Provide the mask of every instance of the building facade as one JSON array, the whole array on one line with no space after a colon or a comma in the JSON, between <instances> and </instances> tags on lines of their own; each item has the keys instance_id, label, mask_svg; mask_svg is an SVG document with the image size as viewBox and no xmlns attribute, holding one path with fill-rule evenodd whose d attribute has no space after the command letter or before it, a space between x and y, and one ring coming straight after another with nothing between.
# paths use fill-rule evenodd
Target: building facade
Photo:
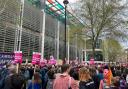
<instances>
[{"instance_id":1,"label":"building facade","mask_svg":"<svg viewBox=\"0 0 128 89\"><path fill-rule=\"evenodd\" d=\"M29 59L31 60L33 51L34 52L41 52L41 50L44 50L44 57L47 58L49 58L51 54L52 55L56 58L57 58L57 41L58 23L59 25L59 59L64 59L64 47L65 49L64 42L64 23L61 22L55 18L47 14L46 13L45 28L45 32L44 49L42 49L42 36L43 18L43 12L38 8L29 3L30 0L25 0L23 16L23 23L22 27L23 27L22 31L21 44L21 50L23 53L23 59ZM0 17L0 52L14 52L17 44L16 43L17 36L18 26L17 24L20 13L19 7L20 5L20 0L5 0L6 1L7 1L5 6L4 7L0 6L0 12L1 10ZM70 45L70 59L75 59L75 50L73 45ZM1 0L3 1L3 4L5 4L4 0Z\"/></svg>"}]
</instances>

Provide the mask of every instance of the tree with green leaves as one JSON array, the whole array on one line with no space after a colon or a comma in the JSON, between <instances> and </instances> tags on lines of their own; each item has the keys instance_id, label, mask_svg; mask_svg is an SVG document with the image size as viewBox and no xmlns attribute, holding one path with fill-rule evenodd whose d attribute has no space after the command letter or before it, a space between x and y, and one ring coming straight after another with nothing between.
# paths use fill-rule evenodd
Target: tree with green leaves
<instances>
[{"instance_id":1,"label":"tree with green leaves","mask_svg":"<svg viewBox=\"0 0 128 89\"><path fill-rule=\"evenodd\" d=\"M69 31L67 31L67 35L68 33L67 38L68 39L67 42L68 40L70 45L74 45L75 50L74 48L75 52L75 56L76 60L80 55L81 57L81 53L82 51L85 47L85 39L82 34L82 30L83 26L82 24L78 24L74 25L75 24L70 24L69 27ZM79 54L79 55L78 56L78 54Z\"/></svg>"},{"instance_id":2,"label":"tree with green leaves","mask_svg":"<svg viewBox=\"0 0 128 89\"><path fill-rule=\"evenodd\" d=\"M116 40L111 38L109 38L105 40L104 41L102 45L103 49L102 47L103 51L104 57L105 58L110 62L118 61L116 60L119 59L121 56L122 58L122 53L124 53L123 48L120 43Z\"/></svg>"},{"instance_id":3,"label":"tree with green leaves","mask_svg":"<svg viewBox=\"0 0 128 89\"><path fill-rule=\"evenodd\" d=\"M81 9L79 9L79 17L80 15L84 22L84 24L85 26L83 31L87 38L91 39L92 41L91 46L92 44L92 51L93 49L92 54L94 58L95 53L96 43L99 38L102 39L107 38L105 37L110 37L114 39L121 39L127 37L127 35L123 29L121 28L123 25L124 21L123 17L124 17L122 12L125 10L128 3L123 2L123 0L82 0L80 1L81 7Z\"/></svg>"},{"instance_id":4,"label":"tree with green leaves","mask_svg":"<svg viewBox=\"0 0 128 89\"><path fill-rule=\"evenodd\" d=\"M83 27L83 26L79 24L80 25L74 26L76 25L71 25L69 26L70 28L69 34L70 44L73 44L77 42L78 49L79 48L84 49L85 47L85 40L82 29Z\"/></svg>"}]
</instances>

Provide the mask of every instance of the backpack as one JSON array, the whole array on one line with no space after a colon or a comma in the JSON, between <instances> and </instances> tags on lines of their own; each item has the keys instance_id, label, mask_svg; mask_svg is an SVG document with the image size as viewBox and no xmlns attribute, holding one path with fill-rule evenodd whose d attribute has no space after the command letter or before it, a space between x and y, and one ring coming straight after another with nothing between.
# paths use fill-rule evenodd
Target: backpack
<instances>
[{"instance_id":1,"label":"backpack","mask_svg":"<svg viewBox=\"0 0 128 89\"><path fill-rule=\"evenodd\" d=\"M89 81L80 81L79 85L79 89L96 89L94 82L92 79L87 80Z\"/></svg>"}]
</instances>

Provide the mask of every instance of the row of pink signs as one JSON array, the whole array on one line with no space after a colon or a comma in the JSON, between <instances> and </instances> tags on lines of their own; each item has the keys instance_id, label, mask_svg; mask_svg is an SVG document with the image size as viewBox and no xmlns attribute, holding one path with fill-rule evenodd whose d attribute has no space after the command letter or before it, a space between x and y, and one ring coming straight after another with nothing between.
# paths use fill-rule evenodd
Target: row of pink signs
<instances>
[{"instance_id":1,"label":"row of pink signs","mask_svg":"<svg viewBox=\"0 0 128 89\"><path fill-rule=\"evenodd\" d=\"M33 52L32 60L32 64L41 65L39 64L43 65L47 64L47 60L43 59L42 61L41 58L41 53L37 52ZM21 65L22 61L22 51L15 51L14 54L14 62L16 63L20 63ZM56 61L53 56L50 56L50 60L49 60L48 64L55 65L56 63ZM40 61L41 59L41 63Z\"/></svg>"}]
</instances>

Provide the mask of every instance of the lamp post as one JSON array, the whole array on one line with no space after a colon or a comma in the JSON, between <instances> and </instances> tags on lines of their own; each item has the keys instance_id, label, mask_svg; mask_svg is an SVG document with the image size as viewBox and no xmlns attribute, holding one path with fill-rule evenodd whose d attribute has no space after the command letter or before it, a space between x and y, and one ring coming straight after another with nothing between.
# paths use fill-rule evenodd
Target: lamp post
<instances>
[{"instance_id":1,"label":"lamp post","mask_svg":"<svg viewBox=\"0 0 128 89\"><path fill-rule=\"evenodd\" d=\"M67 10L67 4L70 2L68 0L64 0L63 2L65 7L65 60L66 58L66 25L67 23L66 19L67 13L66 14Z\"/></svg>"}]
</instances>

